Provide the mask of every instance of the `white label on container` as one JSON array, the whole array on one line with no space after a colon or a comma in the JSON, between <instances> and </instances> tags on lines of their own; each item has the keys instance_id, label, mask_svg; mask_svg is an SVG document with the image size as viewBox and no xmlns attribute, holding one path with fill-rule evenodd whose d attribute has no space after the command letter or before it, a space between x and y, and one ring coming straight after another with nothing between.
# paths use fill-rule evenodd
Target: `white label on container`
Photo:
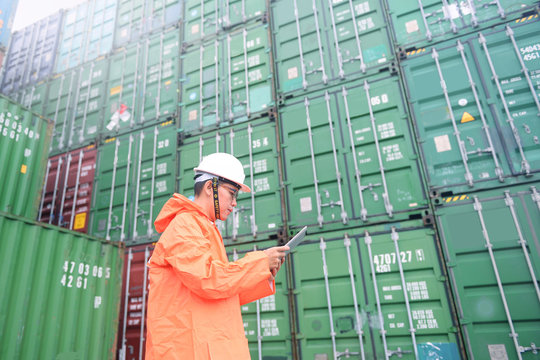
<instances>
[{"instance_id":1,"label":"white label on container","mask_svg":"<svg viewBox=\"0 0 540 360\"><path fill-rule=\"evenodd\" d=\"M369 2L365 1L367 2L365 2L355 5L355 10L357 15L360 15L366 13L370 11Z\"/></svg>"},{"instance_id":2,"label":"white label on container","mask_svg":"<svg viewBox=\"0 0 540 360\"><path fill-rule=\"evenodd\" d=\"M488 346L488 350L490 355L490 359L493 360L508 360L508 357L506 349L504 344L489 344Z\"/></svg>"},{"instance_id":3,"label":"white label on container","mask_svg":"<svg viewBox=\"0 0 540 360\"><path fill-rule=\"evenodd\" d=\"M24 151L24 157L28 157L32 154L32 150L28 148L27 147Z\"/></svg>"},{"instance_id":4,"label":"white label on container","mask_svg":"<svg viewBox=\"0 0 540 360\"><path fill-rule=\"evenodd\" d=\"M261 311L274 311L276 310L275 295L271 295L269 296L264 298L260 300Z\"/></svg>"},{"instance_id":5,"label":"white label on container","mask_svg":"<svg viewBox=\"0 0 540 360\"><path fill-rule=\"evenodd\" d=\"M443 11L446 18L450 17L451 19L455 19L460 17L459 9L457 4L450 4L452 5L444 6L443 7Z\"/></svg>"},{"instance_id":6,"label":"white label on container","mask_svg":"<svg viewBox=\"0 0 540 360\"><path fill-rule=\"evenodd\" d=\"M270 186L267 177L260 179L255 179L254 182L255 191L256 193L270 190Z\"/></svg>"},{"instance_id":7,"label":"white label on container","mask_svg":"<svg viewBox=\"0 0 540 360\"><path fill-rule=\"evenodd\" d=\"M276 224L275 223L271 223L269 224L268 225L268 229L272 229L276 228Z\"/></svg>"},{"instance_id":8,"label":"white label on container","mask_svg":"<svg viewBox=\"0 0 540 360\"><path fill-rule=\"evenodd\" d=\"M415 321L416 319L416 324L415 329L439 329L438 323L433 314L433 310L429 309L423 310L412 310L412 316Z\"/></svg>"},{"instance_id":9,"label":"white label on container","mask_svg":"<svg viewBox=\"0 0 540 360\"><path fill-rule=\"evenodd\" d=\"M442 135L434 138L434 140L437 152L441 152L450 151L451 147L448 135Z\"/></svg>"},{"instance_id":10,"label":"white label on container","mask_svg":"<svg viewBox=\"0 0 540 360\"><path fill-rule=\"evenodd\" d=\"M164 163L157 164L156 171L157 169L157 175L162 175L167 173L167 164L166 162Z\"/></svg>"},{"instance_id":11,"label":"white label on container","mask_svg":"<svg viewBox=\"0 0 540 360\"><path fill-rule=\"evenodd\" d=\"M459 99L458 104L461 106L466 106L468 103L467 99L463 98L461 99Z\"/></svg>"},{"instance_id":12,"label":"white label on container","mask_svg":"<svg viewBox=\"0 0 540 360\"><path fill-rule=\"evenodd\" d=\"M193 110L188 113L188 119L189 121L193 121L197 119L197 112L198 114L197 110Z\"/></svg>"},{"instance_id":13,"label":"white label on container","mask_svg":"<svg viewBox=\"0 0 540 360\"><path fill-rule=\"evenodd\" d=\"M277 326L277 319L264 319L266 320L261 320L261 324L262 336L266 337L267 336L279 336L279 329Z\"/></svg>"},{"instance_id":14,"label":"white label on container","mask_svg":"<svg viewBox=\"0 0 540 360\"><path fill-rule=\"evenodd\" d=\"M298 69L297 67L293 67L288 69L288 80L293 79L298 77Z\"/></svg>"},{"instance_id":15,"label":"white label on container","mask_svg":"<svg viewBox=\"0 0 540 360\"><path fill-rule=\"evenodd\" d=\"M253 162L253 170L255 174L267 171L267 160L265 159L261 159L263 160L258 160Z\"/></svg>"},{"instance_id":16,"label":"white label on container","mask_svg":"<svg viewBox=\"0 0 540 360\"><path fill-rule=\"evenodd\" d=\"M192 26L191 29L191 34L195 34L199 33L199 24L196 24Z\"/></svg>"},{"instance_id":17,"label":"white label on container","mask_svg":"<svg viewBox=\"0 0 540 360\"><path fill-rule=\"evenodd\" d=\"M413 20L406 23L405 24L406 29L407 33L411 33L416 32L420 29L419 28L417 20Z\"/></svg>"},{"instance_id":18,"label":"white label on container","mask_svg":"<svg viewBox=\"0 0 540 360\"><path fill-rule=\"evenodd\" d=\"M312 211L312 202L311 197L300 198L300 204L301 212L308 212Z\"/></svg>"},{"instance_id":19,"label":"white label on container","mask_svg":"<svg viewBox=\"0 0 540 360\"><path fill-rule=\"evenodd\" d=\"M94 301L94 308L97 309L99 308L102 302L101 296L95 296Z\"/></svg>"},{"instance_id":20,"label":"white label on container","mask_svg":"<svg viewBox=\"0 0 540 360\"><path fill-rule=\"evenodd\" d=\"M399 145L400 144L391 144L393 145L384 146L382 149L383 155L385 155L386 156L385 161L389 162L399 160L403 158L403 155L400 150Z\"/></svg>"},{"instance_id":21,"label":"white label on container","mask_svg":"<svg viewBox=\"0 0 540 360\"><path fill-rule=\"evenodd\" d=\"M388 122L390 123L386 123L378 125L377 124L377 129L380 134L381 139L392 137L396 135L396 133L393 122Z\"/></svg>"},{"instance_id":22,"label":"white label on container","mask_svg":"<svg viewBox=\"0 0 540 360\"><path fill-rule=\"evenodd\" d=\"M363 31L368 30L374 27L375 27L375 25L373 19L370 17L369 17L365 19L362 19L357 22L359 31Z\"/></svg>"},{"instance_id":23,"label":"white label on container","mask_svg":"<svg viewBox=\"0 0 540 360\"><path fill-rule=\"evenodd\" d=\"M427 300L429 299L429 295L426 281L419 281L417 282L407 282L406 284L407 290L409 293L409 299L412 300Z\"/></svg>"}]
</instances>

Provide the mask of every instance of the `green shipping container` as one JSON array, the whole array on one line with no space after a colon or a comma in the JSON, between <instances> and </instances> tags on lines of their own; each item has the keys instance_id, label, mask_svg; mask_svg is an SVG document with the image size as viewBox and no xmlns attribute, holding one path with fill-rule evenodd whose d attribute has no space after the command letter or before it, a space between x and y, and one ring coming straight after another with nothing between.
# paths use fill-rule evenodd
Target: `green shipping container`
<instances>
[{"instance_id":1,"label":"green shipping container","mask_svg":"<svg viewBox=\"0 0 540 360\"><path fill-rule=\"evenodd\" d=\"M183 0L154 0L150 1L134 0L119 0L118 5L114 44L115 48L127 45L129 43L139 42L147 33L170 26L175 25L181 20Z\"/></svg>"},{"instance_id":2,"label":"green shipping container","mask_svg":"<svg viewBox=\"0 0 540 360\"><path fill-rule=\"evenodd\" d=\"M432 228L423 228L421 220L352 229L349 233L334 232L317 235L308 234L305 240L293 253L292 259L297 327L301 359L336 359L349 357L357 359L460 359L457 331L449 295L449 287L441 264L435 232Z\"/></svg>"},{"instance_id":3,"label":"green shipping container","mask_svg":"<svg viewBox=\"0 0 540 360\"><path fill-rule=\"evenodd\" d=\"M499 0L491 2L471 1L450 2L443 0L430 0L426 1L410 0L386 0L389 16L391 20L395 43L405 49L413 47L419 48L428 44L446 40L481 30L493 25L523 16L527 17L536 10L534 8L538 1L530 0Z\"/></svg>"},{"instance_id":4,"label":"green shipping container","mask_svg":"<svg viewBox=\"0 0 540 360\"><path fill-rule=\"evenodd\" d=\"M540 43L538 36L540 29L540 20L522 22L512 22L490 30L440 44L434 47L412 52L407 60L403 61L405 81L422 152L422 158L427 175L429 187L435 197L440 193L459 193L530 181L538 179L540 168L540 125L538 121L540 110L540 96L536 79L540 70Z\"/></svg>"},{"instance_id":5,"label":"green shipping container","mask_svg":"<svg viewBox=\"0 0 540 360\"><path fill-rule=\"evenodd\" d=\"M49 82L48 89L48 97L45 103L45 116L53 121L54 126L50 150L51 155L69 151L68 145L69 135L73 118L74 110L74 98L76 94L78 81L78 72L76 68L65 72L52 78Z\"/></svg>"},{"instance_id":6,"label":"green shipping container","mask_svg":"<svg viewBox=\"0 0 540 360\"><path fill-rule=\"evenodd\" d=\"M245 332L247 338L252 359L265 359L286 360L293 359L292 354L292 350L290 316L288 296L289 289L285 264L276 275L276 294L263 298L242 306L241 309ZM275 241L266 241L255 244L247 244L226 246L226 250L230 261L234 261L242 257L248 252L255 250L263 250L277 245Z\"/></svg>"},{"instance_id":7,"label":"green shipping container","mask_svg":"<svg viewBox=\"0 0 540 360\"><path fill-rule=\"evenodd\" d=\"M268 25L258 26L240 29L226 34L213 41L198 45L182 56L183 68L181 97L181 127L185 133L212 130L222 125L240 122L266 115L274 105L272 93L273 75L269 42Z\"/></svg>"},{"instance_id":8,"label":"green shipping container","mask_svg":"<svg viewBox=\"0 0 540 360\"><path fill-rule=\"evenodd\" d=\"M262 0L231 0L223 1L213 0L209 1L195 0L186 0L185 5L184 32L184 41L187 43L192 43L200 41L204 41L216 36L219 32L224 32L240 25L247 25L247 23L259 20L265 21L266 9L266 1Z\"/></svg>"},{"instance_id":9,"label":"green shipping container","mask_svg":"<svg viewBox=\"0 0 540 360\"><path fill-rule=\"evenodd\" d=\"M18 104L0 95L0 154L1 158L0 165L0 211L30 218L36 218L38 212L40 193L43 185L46 168L48 148L50 143L52 131L52 123Z\"/></svg>"},{"instance_id":10,"label":"green shipping container","mask_svg":"<svg viewBox=\"0 0 540 360\"><path fill-rule=\"evenodd\" d=\"M76 88L73 107L74 111L69 128L67 145L69 149L81 147L96 141L102 128L103 106L105 99L105 86L108 75L109 63L109 59L100 58L79 67L78 84Z\"/></svg>"},{"instance_id":11,"label":"green shipping container","mask_svg":"<svg viewBox=\"0 0 540 360\"><path fill-rule=\"evenodd\" d=\"M95 183L91 214L90 233L95 236L122 241L130 245L151 242L157 240L157 234L153 226L153 222L164 204L174 192L176 168L176 128L170 121L158 125L140 130L114 138L107 139L98 149L98 159L95 178Z\"/></svg>"},{"instance_id":12,"label":"green shipping container","mask_svg":"<svg viewBox=\"0 0 540 360\"><path fill-rule=\"evenodd\" d=\"M44 80L30 86L26 88L20 90L15 94L11 94L10 97L18 103L38 114L44 116L45 114L45 110L48 93L48 82Z\"/></svg>"},{"instance_id":13,"label":"green shipping container","mask_svg":"<svg viewBox=\"0 0 540 360\"><path fill-rule=\"evenodd\" d=\"M56 72L61 73L72 68L107 54L112 50L113 40L117 9L117 0L89 0L74 7L67 11L64 16L64 22L58 48L56 67Z\"/></svg>"},{"instance_id":14,"label":"green shipping container","mask_svg":"<svg viewBox=\"0 0 540 360\"><path fill-rule=\"evenodd\" d=\"M287 189L288 224L291 228L311 224L323 231L385 221L394 221L424 216L428 203L408 121L403 95L397 77L389 77L376 80L352 83L323 92L314 93L301 99L288 100L280 110L284 166L284 179Z\"/></svg>"},{"instance_id":15,"label":"green shipping container","mask_svg":"<svg viewBox=\"0 0 540 360\"><path fill-rule=\"evenodd\" d=\"M104 117L103 136L108 137L128 132L138 128L173 119L177 115L178 99L178 84L179 64L178 60L179 48L179 30L175 27L148 38L144 41L117 50L111 57L110 74L107 85Z\"/></svg>"},{"instance_id":16,"label":"green shipping container","mask_svg":"<svg viewBox=\"0 0 540 360\"><path fill-rule=\"evenodd\" d=\"M122 277L123 249L116 244L78 233L0 212L0 284L3 294L0 298L0 358L8 359L115 359L115 352Z\"/></svg>"},{"instance_id":17,"label":"green shipping container","mask_svg":"<svg viewBox=\"0 0 540 360\"><path fill-rule=\"evenodd\" d=\"M379 1L354 1L350 0L322 1L318 0L308 1L288 0L272 1L272 23L278 94L284 95L297 92L318 90L339 81L373 75L387 67L393 67L391 61L395 58L387 28L382 5Z\"/></svg>"},{"instance_id":18,"label":"green shipping container","mask_svg":"<svg viewBox=\"0 0 540 360\"><path fill-rule=\"evenodd\" d=\"M472 359L538 359L538 347L540 331L540 195L537 190L540 185L537 181L533 186L517 186L438 199L439 206L436 210L436 217L439 228L447 266L452 286L468 357Z\"/></svg>"},{"instance_id":19,"label":"green shipping container","mask_svg":"<svg viewBox=\"0 0 540 360\"><path fill-rule=\"evenodd\" d=\"M283 225L280 185L277 154L276 130L275 123L265 119L259 120L222 129L221 131L208 133L204 136L188 138L179 146L179 192L186 196L193 196L193 170L199 163L203 156L216 152L224 152L232 154L238 158L243 165L246 176L245 183L252 189L252 193L240 193L237 200L237 205L233 212L225 222L220 222L219 228L226 244L230 244L275 238Z\"/></svg>"}]
</instances>

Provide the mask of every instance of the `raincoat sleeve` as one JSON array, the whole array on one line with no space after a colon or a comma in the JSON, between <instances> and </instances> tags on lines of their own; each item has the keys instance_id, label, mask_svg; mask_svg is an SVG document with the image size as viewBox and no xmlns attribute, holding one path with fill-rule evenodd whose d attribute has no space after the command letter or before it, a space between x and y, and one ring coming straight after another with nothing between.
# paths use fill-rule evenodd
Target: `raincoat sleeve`
<instances>
[{"instance_id":1,"label":"raincoat sleeve","mask_svg":"<svg viewBox=\"0 0 540 360\"><path fill-rule=\"evenodd\" d=\"M213 238L209 235L205 236L199 224L188 216L178 216L171 222L172 230L166 238L173 241L166 241L165 254L165 259L172 267L184 285L196 294L206 299L223 299L232 297L254 289L260 292L261 284L265 282L268 289L271 275L269 268L269 261L267 255L259 251L250 253L238 261L232 262L224 261L215 257L216 253L212 246L219 246L221 238Z\"/></svg>"},{"instance_id":2,"label":"raincoat sleeve","mask_svg":"<svg viewBox=\"0 0 540 360\"><path fill-rule=\"evenodd\" d=\"M275 280L266 279L260 282L254 287L248 291L244 291L240 293L240 305L243 305L265 297L266 297L275 293Z\"/></svg>"}]
</instances>

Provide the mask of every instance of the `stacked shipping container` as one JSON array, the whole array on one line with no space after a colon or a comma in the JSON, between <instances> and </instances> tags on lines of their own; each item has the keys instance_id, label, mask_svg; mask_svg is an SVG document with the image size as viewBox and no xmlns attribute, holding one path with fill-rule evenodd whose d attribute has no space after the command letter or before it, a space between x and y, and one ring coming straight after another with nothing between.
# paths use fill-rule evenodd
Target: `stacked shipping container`
<instances>
[{"instance_id":1,"label":"stacked shipping container","mask_svg":"<svg viewBox=\"0 0 540 360\"><path fill-rule=\"evenodd\" d=\"M193 196L192 170L205 155L218 151L230 153L241 159L252 193L239 195L238 205L227 221L218 224L230 259L284 242L303 225L309 225L307 239L291 255L278 277L276 294L241 308L252 357L284 359L393 358L417 359L442 358L535 359L540 330L540 246L538 242L540 134L537 124L540 111L540 55L538 8L534 1L500 1L430 2L381 0L245 1L111 1L91 1L66 12L58 48L55 76L28 77L34 63L5 79L21 102L55 121L39 219L127 244L118 358L143 358L148 277L144 266L158 237L152 223L163 204L174 191ZM76 15L84 8L89 9L93 22ZM92 26L87 36L70 29Z\"/></svg>"}]
</instances>

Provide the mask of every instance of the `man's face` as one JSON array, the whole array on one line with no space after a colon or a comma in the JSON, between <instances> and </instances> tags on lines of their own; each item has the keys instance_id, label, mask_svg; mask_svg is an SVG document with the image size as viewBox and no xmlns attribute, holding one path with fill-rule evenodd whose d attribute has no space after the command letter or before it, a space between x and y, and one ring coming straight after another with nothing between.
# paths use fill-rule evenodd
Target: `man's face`
<instances>
[{"instance_id":1,"label":"man's face","mask_svg":"<svg viewBox=\"0 0 540 360\"><path fill-rule=\"evenodd\" d=\"M221 183L218 188L219 194L220 216L220 220L226 220L228 216L232 213L233 209L237 204L238 189L233 186L229 184L225 184Z\"/></svg>"}]
</instances>

